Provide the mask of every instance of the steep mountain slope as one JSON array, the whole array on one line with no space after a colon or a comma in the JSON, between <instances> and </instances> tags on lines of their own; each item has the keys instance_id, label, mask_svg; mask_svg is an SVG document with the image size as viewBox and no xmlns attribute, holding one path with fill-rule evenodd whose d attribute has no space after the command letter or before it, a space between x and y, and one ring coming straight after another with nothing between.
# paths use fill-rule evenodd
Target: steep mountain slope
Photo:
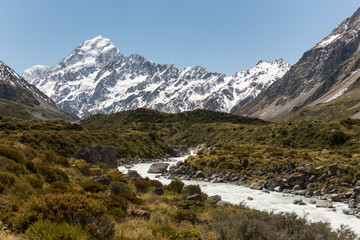
<instances>
[{"instance_id":1,"label":"steep mountain slope","mask_svg":"<svg viewBox=\"0 0 360 240\"><path fill-rule=\"evenodd\" d=\"M238 114L247 115L269 120L280 118L285 119L296 115L306 119L306 112L302 111L304 107L309 108L324 106L338 98L351 95L356 96L356 92L359 88L360 51L359 49L360 39L359 35L360 27L360 9L354 13L352 17L347 19L335 28L330 35L325 38L315 46L306 52L298 62L279 80L266 89L253 100L239 109ZM358 101L348 108L360 108L356 105ZM337 112L331 113L334 117L340 113ZM329 119L333 119L329 115Z\"/></svg>"},{"instance_id":2,"label":"steep mountain slope","mask_svg":"<svg viewBox=\"0 0 360 240\"><path fill-rule=\"evenodd\" d=\"M78 118L74 114L67 112L58 107L52 100L34 86L28 83L4 63L0 61L0 116L4 117L5 116L15 117L27 119L31 119L35 118L44 120L48 119L57 118L71 119L73 120Z\"/></svg>"},{"instance_id":3,"label":"steep mountain slope","mask_svg":"<svg viewBox=\"0 0 360 240\"><path fill-rule=\"evenodd\" d=\"M61 106L83 118L96 113L110 113L142 107L171 113L201 108L218 111L233 112L240 106L252 99L264 88L283 76L290 66L282 58L273 62L261 61L254 67L248 70L239 72L232 76L208 72L205 68L198 66L188 67L181 71L171 64L165 65L152 62L137 54L126 57L119 51L109 39L99 36L81 44L72 51L70 55L52 67L36 66L26 70L23 75L25 79L36 86L57 102Z\"/></svg>"}]
</instances>

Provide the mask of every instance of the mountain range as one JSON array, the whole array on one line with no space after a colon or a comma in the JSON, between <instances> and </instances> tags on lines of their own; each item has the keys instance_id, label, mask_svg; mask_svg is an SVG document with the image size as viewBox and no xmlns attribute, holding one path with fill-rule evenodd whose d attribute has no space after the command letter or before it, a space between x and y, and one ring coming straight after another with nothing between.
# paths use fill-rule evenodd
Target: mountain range
<instances>
[{"instance_id":1,"label":"mountain range","mask_svg":"<svg viewBox=\"0 0 360 240\"><path fill-rule=\"evenodd\" d=\"M109 39L98 36L79 45L65 58L55 65L51 67L39 65L27 69L22 76L30 83L37 87L50 97L60 106L74 113L82 118L98 113L113 113L125 110L134 109L142 107L172 113L193 110L198 108L232 113L259 94L261 90L270 85L284 75L291 66L280 58L273 62L261 61L254 67L248 70L238 72L231 76L223 74L208 72L205 68L198 66L187 67L181 71L172 64L157 64L137 54L124 56Z\"/></svg>"},{"instance_id":2,"label":"mountain range","mask_svg":"<svg viewBox=\"0 0 360 240\"><path fill-rule=\"evenodd\" d=\"M323 120L333 120L347 117L360 118L360 35L360 8L351 17L346 19L339 25L326 37L312 48L304 53L301 59L280 79L260 93L255 99L240 108L237 112L238 114L251 116L269 120L291 120L310 119L315 118Z\"/></svg>"},{"instance_id":3,"label":"mountain range","mask_svg":"<svg viewBox=\"0 0 360 240\"><path fill-rule=\"evenodd\" d=\"M0 60L0 116L7 116L28 119L37 119L46 120L56 118L61 118L73 120L79 119L77 116L58 107L56 103L34 86L30 84L21 77L12 69Z\"/></svg>"}]
</instances>

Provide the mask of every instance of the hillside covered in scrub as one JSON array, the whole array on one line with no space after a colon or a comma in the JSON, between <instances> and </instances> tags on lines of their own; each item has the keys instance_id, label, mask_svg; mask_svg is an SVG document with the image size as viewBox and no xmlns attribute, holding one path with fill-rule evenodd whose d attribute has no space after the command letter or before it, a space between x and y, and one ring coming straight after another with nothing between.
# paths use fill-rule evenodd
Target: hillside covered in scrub
<instances>
[{"instance_id":1,"label":"hillside covered in scrub","mask_svg":"<svg viewBox=\"0 0 360 240\"><path fill-rule=\"evenodd\" d=\"M325 180L325 184L339 184L351 177L351 181L338 192L341 193L356 185L352 180L359 175L355 164L359 156L359 122L354 120L326 123L319 121L310 121L287 123L273 123L221 113L199 110L177 114L166 114L143 109L109 115L96 115L77 123L64 120L22 120L2 117L0 124L0 239L357 239L346 227L334 232L327 223L311 223L293 214L275 214L248 209L245 205L215 204L216 199L203 193L198 186L185 186L179 179L165 186L158 181L124 174L104 163L95 164L73 157L77 150L92 146L114 146L116 150L116 163L170 156L170 146L179 144L193 147L201 143L216 147L212 152L201 152L185 161L192 168L207 173L211 171L238 173L248 177L250 182L264 180L264 176L256 174L279 165L279 172L266 172L279 176L286 171L287 159L292 159L292 164L308 163L315 167L322 165L326 168L334 162L338 162L338 168L345 169L344 173ZM187 198L195 194L199 195L194 201Z\"/></svg>"}]
</instances>

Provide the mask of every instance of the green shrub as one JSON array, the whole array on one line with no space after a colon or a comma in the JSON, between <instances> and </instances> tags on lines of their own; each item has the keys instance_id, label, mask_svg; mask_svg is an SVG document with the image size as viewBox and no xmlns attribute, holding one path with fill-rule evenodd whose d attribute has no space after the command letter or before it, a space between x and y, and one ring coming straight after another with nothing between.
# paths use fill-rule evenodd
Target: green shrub
<instances>
[{"instance_id":1,"label":"green shrub","mask_svg":"<svg viewBox=\"0 0 360 240\"><path fill-rule=\"evenodd\" d=\"M171 225L167 224L163 224L165 225L155 225L151 226L152 234L160 239L164 239L173 240L178 239L178 234L176 228Z\"/></svg>"},{"instance_id":2,"label":"green shrub","mask_svg":"<svg viewBox=\"0 0 360 240\"><path fill-rule=\"evenodd\" d=\"M15 161L15 162L20 163L24 162L25 158L26 159L24 154L21 151L9 146L5 145L0 145L0 156L4 156Z\"/></svg>"},{"instance_id":3,"label":"green shrub","mask_svg":"<svg viewBox=\"0 0 360 240\"><path fill-rule=\"evenodd\" d=\"M173 218L177 221L179 222L184 221L188 221L194 224L198 221L198 219L195 212L191 210L176 210L173 215Z\"/></svg>"},{"instance_id":4,"label":"green shrub","mask_svg":"<svg viewBox=\"0 0 360 240\"><path fill-rule=\"evenodd\" d=\"M196 194L201 194L201 187L200 189L199 185L186 185L184 188L184 189L183 193L187 196L193 195Z\"/></svg>"},{"instance_id":5,"label":"green shrub","mask_svg":"<svg viewBox=\"0 0 360 240\"><path fill-rule=\"evenodd\" d=\"M123 193L132 195L132 191L128 184L126 184L121 182L113 181L115 182L111 182L110 187L111 193L116 194L114 195L125 194Z\"/></svg>"},{"instance_id":6,"label":"green shrub","mask_svg":"<svg viewBox=\"0 0 360 240\"><path fill-rule=\"evenodd\" d=\"M180 194L182 191L184 184L181 180L177 179L173 179L175 180L172 180L170 184L168 185L168 189L173 192Z\"/></svg>"},{"instance_id":7,"label":"green shrub","mask_svg":"<svg viewBox=\"0 0 360 240\"><path fill-rule=\"evenodd\" d=\"M38 189L42 188L44 182L40 179L36 177L30 176L26 176L26 181L31 184L32 187L36 189Z\"/></svg>"},{"instance_id":8,"label":"green shrub","mask_svg":"<svg viewBox=\"0 0 360 240\"><path fill-rule=\"evenodd\" d=\"M150 186L150 185L149 181L146 180L142 178L138 178L140 179L136 179L136 182L135 180L134 184L138 192L142 193L146 193L148 190Z\"/></svg>"},{"instance_id":9,"label":"green shrub","mask_svg":"<svg viewBox=\"0 0 360 240\"><path fill-rule=\"evenodd\" d=\"M160 188L162 188L163 184L161 182L157 180L149 180L149 183L151 187Z\"/></svg>"},{"instance_id":10,"label":"green shrub","mask_svg":"<svg viewBox=\"0 0 360 240\"><path fill-rule=\"evenodd\" d=\"M66 183L62 181L56 181L51 183L51 188L62 190L66 190L69 189L69 185Z\"/></svg>"},{"instance_id":11,"label":"green shrub","mask_svg":"<svg viewBox=\"0 0 360 240\"><path fill-rule=\"evenodd\" d=\"M83 230L81 226L77 225L71 225L65 222L59 223L52 222L48 220L42 221L44 220L39 220L33 224L27 229L26 234L30 240L57 240L61 239L72 240L88 240L92 238L90 234Z\"/></svg>"},{"instance_id":12,"label":"green shrub","mask_svg":"<svg viewBox=\"0 0 360 240\"><path fill-rule=\"evenodd\" d=\"M18 231L24 231L32 224L41 219L44 220L48 220L52 222L66 222L72 225L79 224L92 234L96 239L105 239L113 235L114 229L114 224L109 216L105 214L106 209L102 203L86 197L86 196L79 194L74 194L67 193L63 194L48 194L38 198L36 197L31 198L19 207L19 211L15 215L13 219L13 224Z\"/></svg>"}]
</instances>

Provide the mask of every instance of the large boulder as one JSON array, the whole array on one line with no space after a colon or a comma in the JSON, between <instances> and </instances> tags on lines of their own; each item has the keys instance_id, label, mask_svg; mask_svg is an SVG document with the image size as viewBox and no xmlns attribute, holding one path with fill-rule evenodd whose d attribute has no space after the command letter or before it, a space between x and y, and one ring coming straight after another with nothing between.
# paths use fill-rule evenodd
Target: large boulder
<instances>
[{"instance_id":1,"label":"large boulder","mask_svg":"<svg viewBox=\"0 0 360 240\"><path fill-rule=\"evenodd\" d=\"M283 184L284 186L282 179L278 178L272 178L268 180L265 184L265 188L267 188L267 189L272 191L277 187L283 188Z\"/></svg>"},{"instance_id":2,"label":"large boulder","mask_svg":"<svg viewBox=\"0 0 360 240\"><path fill-rule=\"evenodd\" d=\"M142 178L142 176L135 170L128 170L127 175L131 177L132 178Z\"/></svg>"},{"instance_id":3,"label":"large boulder","mask_svg":"<svg viewBox=\"0 0 360 240\"><path fill-rule=\"evenodd\" d=\"M261 190L263 189L264 185L264 184L259 182L255 182L250 185L250 189Z\"/></svg>"},{"instance_id":4,"label":"large boulder","mask_svg":"<svg viewBox=\"0 0 360 240\"><path fill-rule=\"evenodd\" d=\"M186 146L182 145L172 145L174 146L170 146L170 148L169 152L172 157L179 157L187 155L191 154L190 153L190 151Z\"/></svg>"},{"instance_id":5,"label":"large boulder","mask_svg":"<svg viewBox=\"0 0 360 240\"><path fill-rule=\"evenodd\" d=\"M118 167L118 163L116 157L117 154L117 150L115 146L110 145L106 146L94 145L92 146L84 147L78 150L72 157L78 159L82 159L89 163L97 165L101 163L105 163L108 167L112 168L116 168Z\"/></svg>"},{"instance_id":6,"label":"large boulder","mask_svg":"<svg viewBox=\"0 0 360 240\"><path fill-rule=\"evenodd\" d=\"M168 163L155 163L151 165L148 171L148 173L162 173L166 172L167 169L169 165Z\"/></svg>"},{"instance_id":7,"label":"large boulder","mask_svg":"<svg viewBox=\"0 0 360 240\"><path fill-rule=\"evenodd\" d=\"M305 175L301 173L297 172L294 173L286 177L286 180L289 185L292 186L298 185L301 186L304 184L305 179Z\"/></svg>"},{"instance_id":8,"label":"large boulder","mask_svg":"<svg viewBox=\"0 0 360 240\"><path fill-rule=\"evenodd\" d=\"M319 208L333 208L332 201L330 200L320 200L316 202L316 207Z\"/></svg>"},{"instance_id":9,"label":"large boulder","mask_svg":"<svg viewBox=\"0 0 360 240\"><path fill-rule=\"evenodd\" d=\"M198 172L197 170L195 177L198 178L205 178L205 173L203 171L199 170Z\"/></svg>"}]
</instances>

